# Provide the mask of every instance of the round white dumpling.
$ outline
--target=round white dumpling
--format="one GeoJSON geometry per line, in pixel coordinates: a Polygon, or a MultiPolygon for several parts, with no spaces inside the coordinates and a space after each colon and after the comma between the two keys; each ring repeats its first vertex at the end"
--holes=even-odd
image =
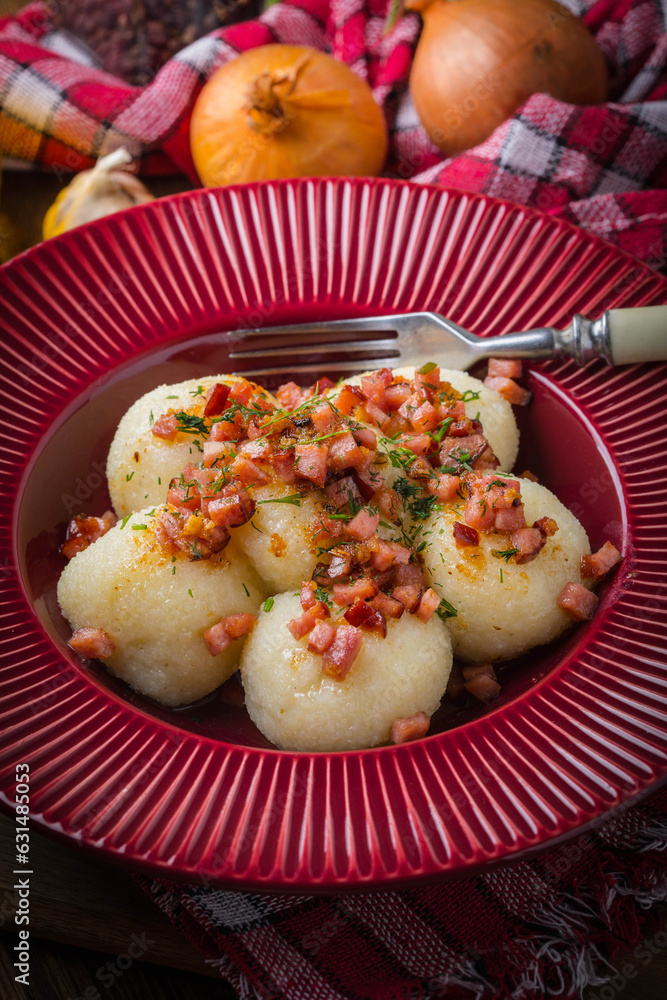
{"type": "MultiPolygon", "coordinates": [[[[232,386],[240,377],[231,375],[217,375],[161,386],[149,392],[136,401],[122,417],[111,445],[107,461],[107,476],[111,500],[116,514],[121,517],[147,506],[165,502],[170,480],[178,476],[187,464],[199,462],[202,457],[201,447],[205,438],[200,434],[179,432],[173,442],[154,435],[152,429],[155,421],[168,412],[186,411],[199,415],[203,413],[206,390],[218,383],[232,386]]],[[[273,398],[263,390],[257,389],[273,402],[273,398]]]]}
{"type": "Polygon", "coordinates": [[[452,534],[454,521],[463,522],[465,502],[445,504],[441,513],[433,515],[426,524],[424,536],[429,542],[423,554],[427,573],[436,592],[457,608],[457,616],[448,621],[455,657],[470,662],[513,658],[536,646],[550,642],[572,625],[572,620],[556,603],[566,582],[591,584],[580,575],[580,556],[591,551],[585,530],[571,512],[545,487],[523,478],[520,482],[527,525],[545,516],[557,521],[558,529],[532,561],[520,565],[493,553],[507,552],[511,547],[509,534],[480,532],[480,546],[458,547],[452,534]]]}
{"type": "MultiPolygon", "coordinates": [[[[496,391],[485,386],[483,382],[462,371],[441,368],[440,373],[441,381],[448,382],[452,387],[463,395],[468,392],[476,397],[464,403],[466,416],[474,420],[478,415],[483,428],[483,432],[500,464],[500,470],[511,472],[517,457],[519,444],[519,432],[511,404],[496,391]]],[[[413,381],[416,370],[414,366],[406,366],[393,370],[393,375],[413,381]]],[[[371,373],[367,372],[344,380],[347,384],[360,385],[362,377],[371,373]]],[[[341,390],[337,386],[330,394],[334,398],[341,390]]]]}
{"type": "Polygon", "coordinates": [[[317,516],[321,512],[324,494],[317,492],[299,495],[293,485],[269,484],[252,488],[251,494],[257,505],[251,521],[233,529],[233,537],[242,552],[255,569],[270,592],[274,593],[289,589],[299,588],[302,581],[310,580],[318,560],[318,542],[312,537],[317,516]],[[285,498],[299,496],[299,503],[284,502],[285,498]]]}
{"type": "Polygon", "coordinates": [[[203,632],[226,615],[243,612],[256,614],[264,595],[256,575],[232,545],[210,560],[193,561],[182,551],[172,558],[156,540],[148,510],[133,514],[122,528],[119,524],[71,560],[60,577],[57,594],[61,609],[74,630],[87,627],[104,629],[116,646],[114,653],[104,661],[109,670],[140,692],[169,707],[191,703],[214,690],[235,672],[243,640],[212,657],[203,640],[203,632]]]}
{"type": "Polygon", "coordinates": [[[344,681],[336,681],[322,673],[322,656],[307,650],[307,636],[297,642],[286,628],[286,623],[302,613],[299,599],[290,593],[276,595],[271,611],[262,611],[244,649],[241,661],[241,673],[246,695],[246,707],[253,721],[269,740],[282,749],[301,751],[328,751],[358,749],[389,742],[392,722],[424,711],[429,717],[435,712],[444,693],[452,664],[451,643],[447,628],[436,615],[426,624],[410,613],[389,621],[386,638],[365,632],[361,649],[344,681]]]}

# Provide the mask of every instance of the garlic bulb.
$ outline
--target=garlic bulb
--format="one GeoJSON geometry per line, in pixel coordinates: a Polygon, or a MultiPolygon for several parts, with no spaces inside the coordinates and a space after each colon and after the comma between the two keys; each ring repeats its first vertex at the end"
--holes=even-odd
{"type": "Polygon", "coordinates": [[[135,174],[118,168],[133,161],[126,148],[120,148],[99,159],[93,168],[80,173],[62,190],[46,213],[43,224],[43,238],[47,239],[86,223],[129,207],[155,200],[135,174]]]}

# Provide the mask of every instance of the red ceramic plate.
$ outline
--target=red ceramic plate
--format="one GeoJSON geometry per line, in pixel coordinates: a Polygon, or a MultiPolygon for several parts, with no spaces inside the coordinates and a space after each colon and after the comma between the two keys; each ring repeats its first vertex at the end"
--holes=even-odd
{"type": "Polygon", "coordinates": [[[305,891],[391,886],[460,875],[549,846],[655,787],[667,762],[667,513],[666,369],[660,365],[614,369],[557,362],[532,366],[533,405],[521,414],[523,437],[519,468],[530,467],[583,520],[594,548],[608,538],[625,552],[624,563],[603,589],[597,616],[560,641],[502,669],[503,695],[486,709],[439,712],[428,738],[414,744],[350,753],[292,754],[270,748],[248,719],[233,682],[205,704],[178,713],[161,710],[100,671],[86,668],[65,648],[68,632],[55,603],[58,528],[73,512],[105,509],[104,460],[117,421],[132,399],[160,383],[228,369],[229,331],[238,327],[433,308],[482,335],[546,324],[565,325],[576,310],[594,316],[610,306],[667,303],[667,280],[623,253],[557,220],[483,197],[405,183],[360,180],[291,181],[188,194],[122,213],[43,244],[0,271],[4,331],[0,348],[3,602],[0,624],[0,786],[5,804],[14,802],[16,764],[29,763],[32,822],[137,867],[161,874],[241,887],[305,891]]]}

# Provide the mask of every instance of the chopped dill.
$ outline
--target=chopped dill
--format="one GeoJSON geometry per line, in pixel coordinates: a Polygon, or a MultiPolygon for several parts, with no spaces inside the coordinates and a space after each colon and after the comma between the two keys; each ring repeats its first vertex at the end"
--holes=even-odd
{"type": "Polygon", "coordinates": [[[203,418],[180,410],[176,415],[177,422],[177,430],[186,433],[201,435],[207,435],[210,429],[203,418]]]}
{"type": "Polygon", "coordinates": [[[302,499],[301,494],[294,494],[289,496],[280,498],[270,498],[257,501],[257,505],[268,503],[287,503],[295,506],[300,507],[302,499]]]}
{"type": "Polygon", "coordinates": [[[510,548],[505,550],[491,550],[493,556],[500,559],[503,559],[507,562],[515,555],[520,551],[516,548],[510,548]]]}

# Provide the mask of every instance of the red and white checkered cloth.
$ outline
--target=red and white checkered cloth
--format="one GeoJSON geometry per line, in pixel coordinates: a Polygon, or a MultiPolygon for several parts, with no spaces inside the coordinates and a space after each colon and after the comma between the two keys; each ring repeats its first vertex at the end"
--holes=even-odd
{"type": "Polygon", "coordinates": [[[614,983],[613,955],[620,945],[634,949],[622,966],[630,965],[637,973],[666,945],[667,931],[659,929],[654,903],[667,900],[667,791],[662,793],[542,857],[458,882],[409,889],[327,897],[246,893],[137,878],[162,909],[245,1000],[536,1000],[576,1000],[584,987],[614,983]]]}
{"type": "Polygon", "coordinates": [[[189,114],[202,85],[214,70],[243,50],[275,41],[311,46],[328,51],[368,80],[387,117],[392,139],[386,173],[397,177],[425,180],[519,202],[565,218],[612,241],[658,268],[667,263],[667,50],[667,0],[560,0],[591,27],[611,69],[611,102],[601,107],[575,107],[541,94],[532,97],[480,147],[445,161],[420,125],[408,92],[409,69],[422,22],[416,14],[405,15],[388,35],[384,33],[388,0],[286,0],[269,8],[259,19],[218,30],[179,52],[144,89],[132,87],[91,65],[91,57],[65,36],[52,30],[43,2],[30,3],[16,18],[0,20],[0,152],[21,159],[50,165],[62,174],[91,165],[92,159],[122,144],[131,149],[147,173],[178,169],[196,179],[188,145],[189,114]]]}

